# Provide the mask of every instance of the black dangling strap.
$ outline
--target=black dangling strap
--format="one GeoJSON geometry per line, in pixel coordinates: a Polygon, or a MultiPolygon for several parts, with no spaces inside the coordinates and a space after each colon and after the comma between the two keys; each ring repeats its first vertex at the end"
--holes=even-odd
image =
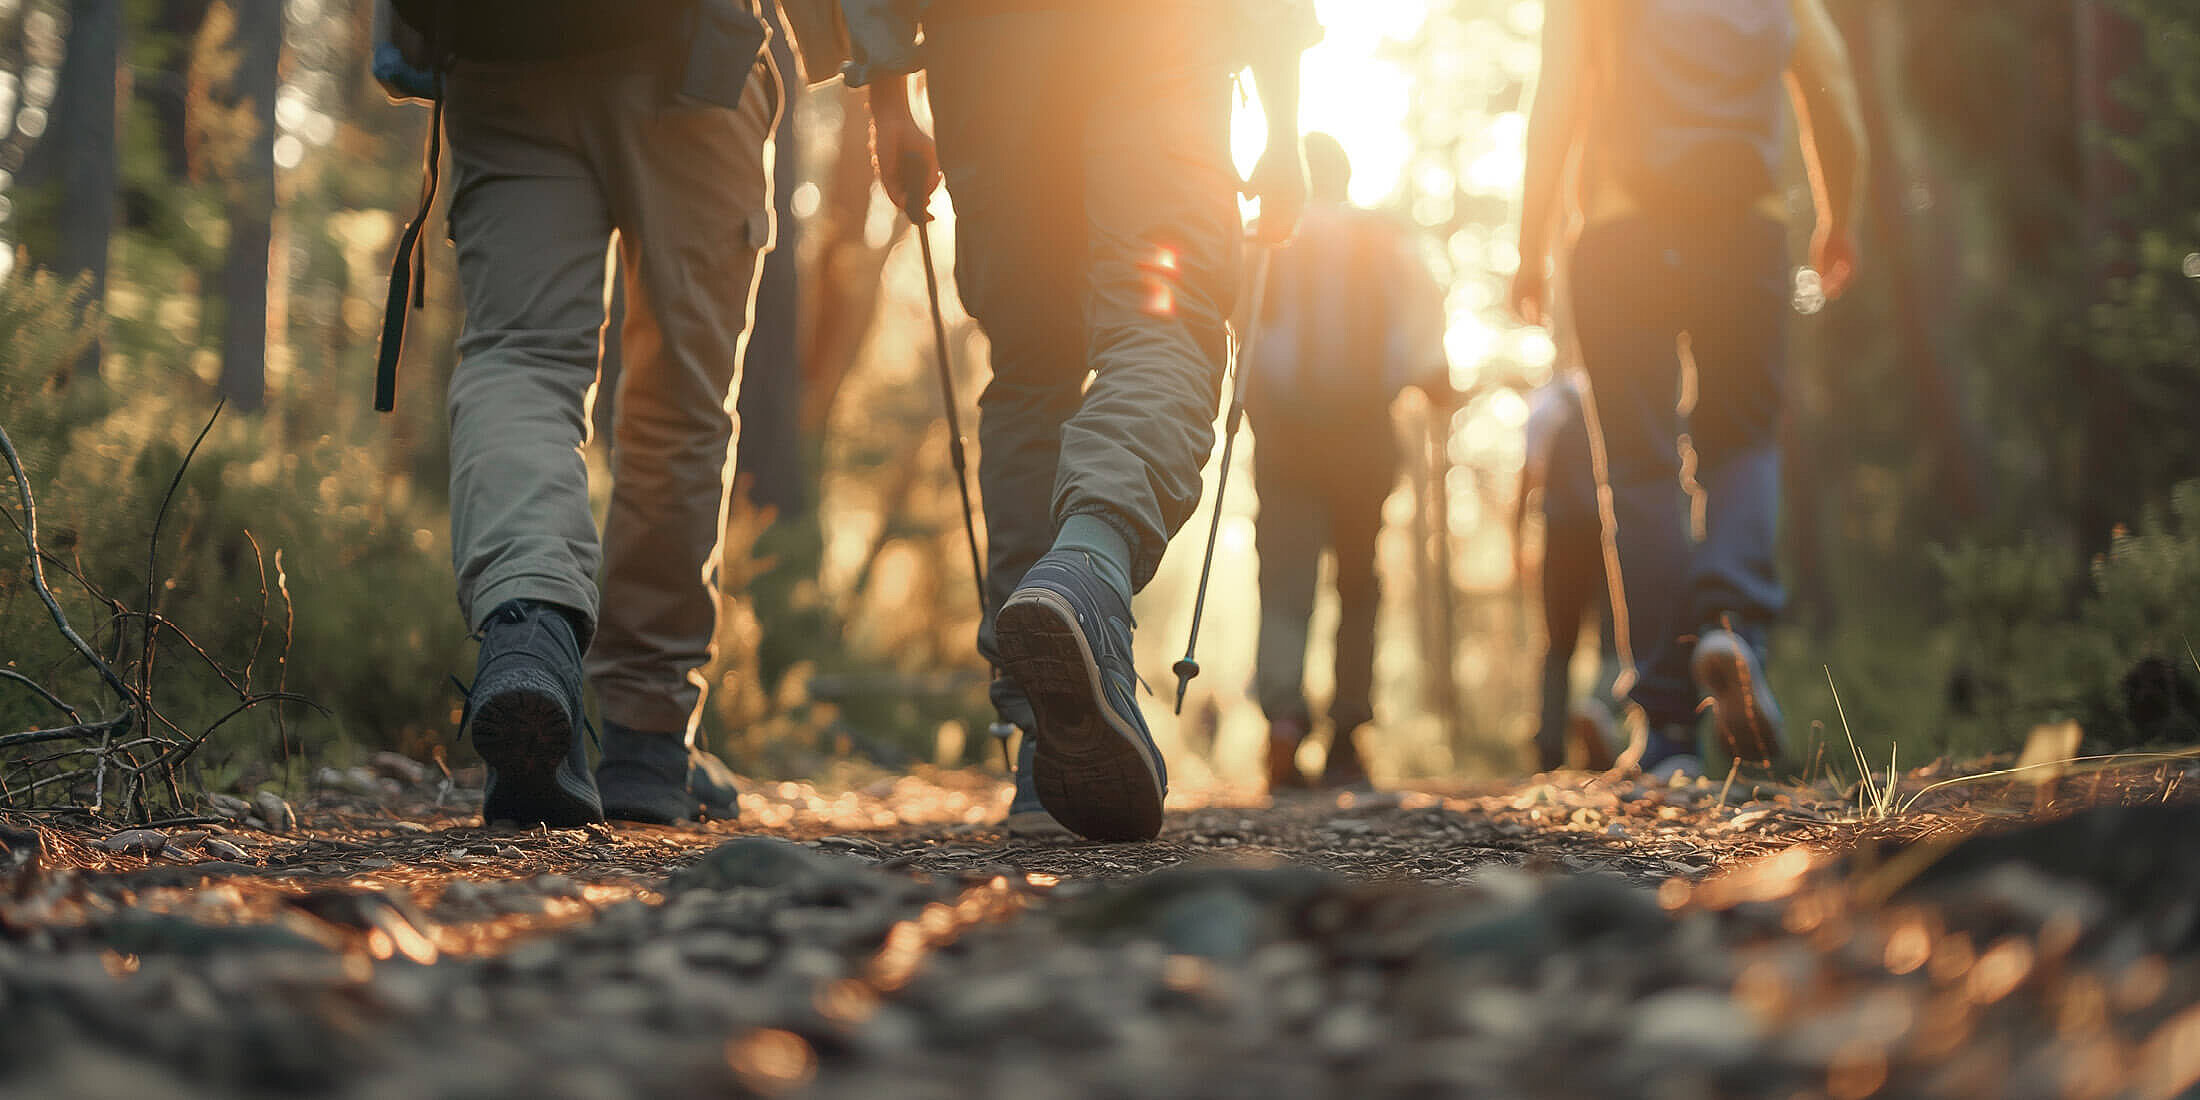
{"type": "Polygon", "coordinates": [[[443,122],[444,94],[442,75],[438,70],[425,163],[425,178],[419,207],[402,234],[393,260],[378,353],[374,406],[377,411],[388,412],[394,409],[397,372],[403,345],[408,309],[422,309],[425,302],[426,252],[421,239],[431,213],[440,182],[440,152],[443,122]]]}

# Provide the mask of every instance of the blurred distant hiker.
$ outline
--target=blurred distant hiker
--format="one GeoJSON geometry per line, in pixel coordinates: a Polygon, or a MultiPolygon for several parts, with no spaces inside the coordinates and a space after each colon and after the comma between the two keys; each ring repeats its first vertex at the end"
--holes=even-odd
{"type": "MultiPolygon", "coordinates": [[[[1096,840],[1146,839],[1158,833],[1167,773],[1135,698],[1130,597],[1152,577],[1170,538],[1193,513],[1211,449],[1243,239],[1229,139],[1233,72],[1250,63],[1269,123],[1269,146],[1250,179],[1270,238],[1288,238],[1306,198],[1297,122],[1298,52],[1320,33],[1304,0],[1188,0],[1136,5],[1020,0],[933,0],[923,6],[923,49],[941,165],[956,208],[957,287],[991,341],[993,377],[981,397],[979,478],[987,521],[993,621],[981,632],[980,647],[1005,675],[993,687],[997,709],[1027,734],[1015,814],[1043,808],[1065,827],[1096,840]]],[[[877,164],[890,195],[930,192],[934,145],[911,118],[904,73],[918,67],[909,26],[873,39],[860,12],[892,5],[849,0],[857,52],[851,83],[869,83],[877,164]]]]}
{"type": "MultiPolygon", "coordinates": [[[[376,69],[394,95],[435,95],[453,170],[449,219],[466,317],[449,387],[452,537],[459,603],[481,646],[464,722],[489,769],[484,819],[564,827],[611,818],[661,823],[737,812],[730,771],[692,744],[715,627],[717,573],[731,462],[733,397],[759,261],[773,240],[768,141],[784,95],[752,0],[641,0],[615,5],[579,0],[395,0],[415,62],[378,48],[376,69]],[[628,293],[608,521],[599,541],[581,452],[605,319],[605,255],[615,232],[628,293]],[[600,766],[589,772],[582,695],[584,669],[603,716],[600,766]]],[[[392,271],[399,325],[416,222],[392,271]]],[[[382,401],[394,376],[394,345],[385,356],[382,401]]]]}
{"type": "Polygon", "coordinates": [[[1313,198],[1296,240],[1274,260],[1256,355],[1249,363],[1248,415],[1255,433],[1254,467],[1260,502],[1256,525],[1261,615],[1254,691],[1270,724],[1266,762],[1270,789],[1309,787],[1294,758],[1314,724],[1302,681],[1321,556],[1332,552],[1341,614],[1335,642],[1335,687],[1328,711],[1332,733],[1321,782],[1340,786],[1367,782],[1355,733],[1374,718],[1371,701],[1376,621],[1381,596],[1375,554],[1384,505],[1400,473],[1391,405],[1403,387],[1418,387],[1442,410],[1452,406],[1442,290],[1419,256],[1409,231],[1386,216],[1348,206],[1349,162],[1341,145],[1328,134],[1313,133],[1304,142],[1313,198]]]}
{"type": "MultiPolygon", "coordinates": [[[[1546,645],[1542,671],[1540,717],[1535,743],[1538,770],[1549,771],[1565,766],[1569,742],[1583,744],[1584,767],[1609,767],[1613,722],[1605,699],[1575,697],[1570,670],[1586,617],[1596,616],[1601,657],[1614,660],[1604,547],[1590,446],[1580,392],[1571,375],[1563,373],[1531,395],[1522,482],[1515,519],[1516,556],[1532,506],[1544,521],[1541,561],[1531,570],[1522,561],[1517,572],[1535,576],[1544,616],[1546,645]]],[[[1612,678],[1600,667],[1599,684],[1608,688],[1612,678]]]]}
{"type": "Polygon", "coordinates": [[[1769,763],[1780,755],[1780,716],[1762,672],[1763,637],[1784,603],[1774,561],[1786,322],[1790,299],[1785,202],[1777,182],[1782,143],[1782,84],[1795,107],[1820,217],[1810,256],[1827,297],[1839,297],[1854,272],[1853,226],[1865,155],[1859,107],[1844,45],[1821,0],[1552,0],[1546,8],[1543,72],[1531,116],[1518,274],[1510,298],[1524,320],[1543,320],[1554,210],[1571,201],[1582,220],[1568,259],[1576,328],[1604,440],[1636,677],[1631,696],[1646,712],[1652,734],[1639,765],[1654,774],[1700,770],[1695,717],[1706,693],[1725,747],[1740,761],[1769,763]],[[1699,394],[1688,424],[1708,509],[1702,540],[1691,546],[1679,483],[1677,394],[1683,347],[1696,366],[1699,394]]]}

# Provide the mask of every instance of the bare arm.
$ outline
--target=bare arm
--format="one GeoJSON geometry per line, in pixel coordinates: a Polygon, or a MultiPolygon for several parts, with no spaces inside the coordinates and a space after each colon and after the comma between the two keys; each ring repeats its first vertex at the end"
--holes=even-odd
{"type": "Polygon", "coordinates": [[[1563,203],[1564,182],[1581,142],[1585,82],[1590,73],[1588,42],[1580,0],[1552,0],[1546,5],[1541,64],[1527,127],[1519,248],[1520,267],[1514,283],[1513,305],[1524,321],[1543,323],[1546,272],[1563,203]]]}
{"type": "Polygon", "coordinates": [[[1254,62],[1251,68],[1272,143],[1282,139],[1296,141],[1300,135],[1300,55],[1294,51],[1286,55],[1275,53],[1254,62]]]}
{"type": "Polygon", "coordinates": [[[1841,34],[1821,0],[1791,0],[1799,34],[1796,54],[1788,72],[1789,91],[1799,123],[1802,152],[1809,172],[1819,216],[1813,256],[1829,297],[1838,297],[1847,280],[1854,263],[1853,234],[1859,202],[1866,185],[1868,147],[1854,72],[1841,34]]]}
{"type": "MultiPolygon", "coordinates": [[[[1260,199],[1260,216],[1256,231],[1263,244],[1280,244],[1294,235],[1306,205],[1308,187],[1301,149],[1300,110],[1301,52],[1308,39],[1301,33],[1281,33],[1257,46],[1250,66],[1267,128],[1267,145],[1248,182],[1248,190],[1260,199]]],[[[1282,7],[1296,21],[1304,19],[1304,29],[1294,25],[1292,31],[1311,29],[1314,39],[1319,37],[1319,27],[1313,23],[1311,9],[1287,4],[1282,7]]]]}

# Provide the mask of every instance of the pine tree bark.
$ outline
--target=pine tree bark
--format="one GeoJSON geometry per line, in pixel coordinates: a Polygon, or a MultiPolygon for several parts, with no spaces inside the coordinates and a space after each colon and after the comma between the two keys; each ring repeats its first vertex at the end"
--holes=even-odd
{"type": "Polygon", "coordinates": [[[1959,376],[1942,355],[1929,318],[1943,311],[1935,289],[1920,276],[1920,230],[1905,201],[1910,183],[1895,134],[1895,98],[1885,57],[1896,29],[1896,10],[1882,3],[1846,28],[1860,89],[1871,170],[1867,185],[1868,243],[1875,275],[1886,279],[1893,316],[1895,344],[1905,374],[1917,385],[1918,413],[1934,458],[1935,508],[1931,516],[1938,538],[1951,539],[1960,533],[1956,526],[1975,519],[1984,512],[1987,494],[1984,467],[1959,376]]]}
{"type": "MultiPolygon", "coordinates": [[[[2079,131],[2081,135],[2085,246],[2102,255],[2128,255],[2129,249],[2107,249],[2107,243],[2130,235],[2117,209],[2131,188],[2130,174],[2104,139],[2130,133],[2139,123],[2135,113],[2115,96],[2116,82],[2141,57],[2142,44],[2131,21],[2109,0],[2077,0],[2075,6],[2075,41],[2077,45],[2079,131]]],[[[2089,352],[2077,366],[2086,384],[2086,410],[2081,448],[2081,487],[2076,504],[2079,546],[2086,561],[2108,549],[2116,526],[2133,522],[2142,500],[2120,467],[2129,446],[2129,394],[2089,352]]],[[[2127,272],[2125,260],[2113,259],[2095,266],[2084,301],[2100,301],[2106,294],[2111,280],[2127,272]]]]}
{"type": "MultiPolygon", "coordinates": [[[[72,5],[68,38],[57,91],[45,131],[33,157],[32,181],[59,187],[58,236],[50,265],[57,273],[89,279],[88,311],[96,311],[105,298],[109,250],[115,224],[120,172],[117,118],[117,76],[122,34],[123,0],[80,0],[72,5]]],[[[103,349],[95,340],[76,364],[78,374],[98,375],[103,349]]]]}
{"type": "Polygon", "coordinates": [[[270,3],[236,5],[237,22],[234,43],[239,63],[231,88],[232,102],[248,106],[253,131],[245,152],[228,181],[225,209],[230,238],[218,284],[224,305],[219,392],[237,411],[255,411],[264,407],[268,319],[268,279],[275,210],[275,102],[278,90],[283,28],[283,5],[270,3]]]}

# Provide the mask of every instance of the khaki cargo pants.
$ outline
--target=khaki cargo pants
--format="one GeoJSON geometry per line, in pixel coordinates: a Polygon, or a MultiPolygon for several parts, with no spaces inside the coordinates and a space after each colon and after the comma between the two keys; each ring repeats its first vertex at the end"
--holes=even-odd
{"type": "Polygon", "coordinates": [[[735,395],[760,260],[773,237],[769,142],[782,96],[768,59],[760,63],[737,110],[678,99],[661,49],[652,47],[547,64],[460,67],[447,81],[446,132],[456,179],[449,218],[466,310],[460,361],[449,386],[453,550],[461,608],[474,629],[501,603],[523,597],[579,609],[595,624],[585,666],[606,720],[647,731],[691,731],[706,689],[699,670],[711,659],[717,605],[716,576],[732,471],[735,395]],[[606,250],[615,230],[628,291],[609,514],[599,541],[582,454],[605,320],[606,250]]]}
{"type": "MultiPolygon", "coordinates": [[[[956,277],[962,300],[990,338],[992,378],[980,398],[980,479],[989,541],[990,603],[999,608],[1071,514],[1094,514],[1119,529],[1134,551],[1132,584],[1142,588],[1199,500],[1202,468],[1211,453],[1226,343],[1225,323],[1237,292],[1242,235],[1228,145],[1231,83],[1219,14],[1203,4],[1106,6],[956,16],[942,3],[927,14],[925,54],[941,161],[956,214],[956,277]]],[[[1012,720],[1024,718],[996,684],[996,700],[1012,720]]],[[[981,632],[980,649],[992,653],[990,629],[981,632]]]]}

